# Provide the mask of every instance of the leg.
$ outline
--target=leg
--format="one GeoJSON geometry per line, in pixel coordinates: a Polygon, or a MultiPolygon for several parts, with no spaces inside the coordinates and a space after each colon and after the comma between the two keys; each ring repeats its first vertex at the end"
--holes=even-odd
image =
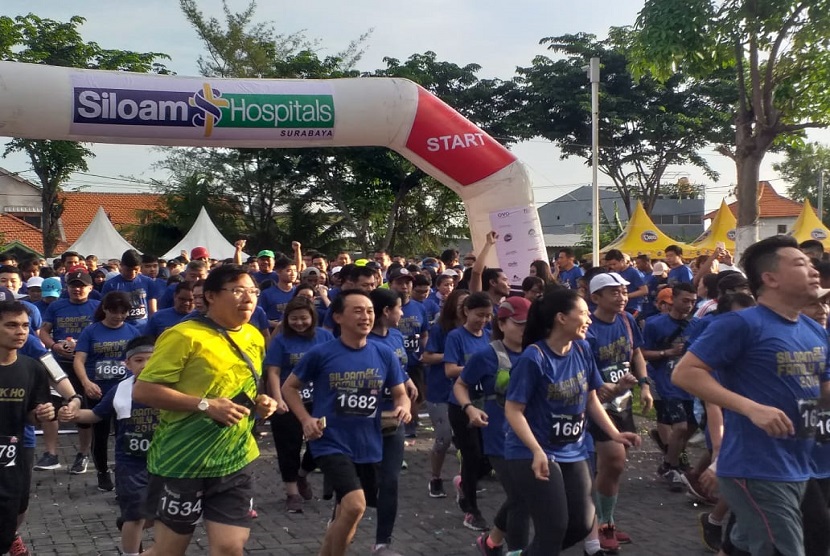
{"type": "Polygon", "coordinates": [[[143,553],[144,556],[184,556],[193,534],[180,534],[175,532],[159,520],[156,520],[154,527],[154,545],[143,553]]]}
{"type": "Polygon", "coordinates": [[[111,419],[106,419],[94,424],[92,428],[93,433],[92,452],[94,464],[98,473],[103,473],[108,472],[107,447],[110,430],[111,419]]]}
{"type": "Polygon", "coordinates": [[[376,544],[390,544],[398,510],[398,484],[404,452],[404,427],[398,427],[394,434],[383,437],[383,458],[379,467],[377,482],[378,489],[377,508],[376,544]]]}
{"type": "Polygon", "coordinates": [[[459,406],[449,404],[448,413],[454,436],[454,440],[462,455],[461,476],[461,483],[466,513],[479,514],[476,491],[480,462],[482,455],[479,431],[470,427],[468,419],[459,406]]]}
{"type": "MultiPolygon", "coordinates": [[[[491,456],[490,461],[505,492],[506,498],[494,520],[495,525],[504,533],[504,537],[510,550],[522,549],[528,545],[529,540],[530,517],[526,507],[519,494],[514,489],[513,484],[508,478],[508,469],[506,461],[502,458],[491,456]]],[[[501,540],[496,538],[498,534],[495,530],[491,530],[490,534],[494,541],[501,540]]]]}
{"type": "Polygon", "coordinates": [[[530,460],[507,460],[508,479],[527,508],[534,527],[534,537],[521,556],[559,556],[568,526],[568,505],[563,478],[559,464],[550,462],[550,476],[548,481],[541,481],[536,479],[532,470],[530,460]]]}
{"type": "Polygon", "coordinates": [[[301,464],[300,454],[303,439],[301,426],[295,416],[291,412],[280,415],[275,414],[271,416],[270,421],[275,447],[277,454],[279,471],[288,496],[295,496],[299,495],[296,482],[301,464]]]}
{"type": "Polygon", "coordinates": [[[595,509],[591,497],[591,481],[590,468],[585,460],[578,462],[560,464],[560,468],[567,502],[568,521],[566,533],[562,542],[563,549],[569,548],[583,540],[591,531],[595,518],[595,509]]]}
{"type": "Polygon", "coordinates": [[[57,450],[59,423],[55,421],[42,422],[41,426],[43,433],[43,438],[46,452],[52,455],[57,455],[57,450]]]}
{"type": "Polygon", "coordinates": [[[136,521],[125,521],[122,526],[121,533],[121,550],[126,554],[135,554],[139,553],[144,527],[144,520],[140,520],[136,521]]]}
{"type": "Polygon", "coordinates": [[[596,490],[599,507],[597,512],[600,517],[600,525],[607,524],[615,524],[613,515],[619,491],[619,483],[625,467],[626,451],[624,445],[611,441],[596,442],[597,462],[596,490]]]}
{"type": "Polygon", "coordinates": [[[819,555],[825,556],[830,553],[830,536],[828,532],[830,528],[830,513],[827,501],[817,479],[811,479],[808,483],[804,497],[801,504],[801,511],[803,518],[803,528],[805,552],[808,556],[819,555]]]}
{"type": "Polygon", "coordinates": [[[332,556],[345,556],[347,548],[351,543],[359,523],[362,518],[366,508],[366,501],[362,490],[354,490],[343,497],[338,505],[336,516],[330,525],[325,536],[321,555],[332,556]]]}
{"type": "Polygon", "coordinates": [[[209,552],[210,556],[243,556],[245,544],[249,538],[250,532],[249,528],[223,524],[205,520],[205,527],[207,532],[209,544],[209,552]]]}
{"type": "Polygon", "coordinates": [[[443,465],[447,452],[450,448],[452,441],[452,431],[449,420],[447,403],[432,403],[428,402],[427,406],[431,422],[434,429],[434,442],[430,454],[430,460],[432,479],[441,479],[443,465]]]}

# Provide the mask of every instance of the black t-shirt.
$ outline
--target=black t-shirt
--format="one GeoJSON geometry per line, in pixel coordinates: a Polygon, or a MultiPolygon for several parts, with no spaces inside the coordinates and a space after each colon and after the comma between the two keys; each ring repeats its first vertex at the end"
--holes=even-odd
{"type": "Polygon", "coordinates": [[[23,463],[22,455],[24,427],[27,423],[27,416],[38,404],[50,402],[50,395],[47,370],[40,361],[18,354],[17,360],[9,365],[0,365],[0,492],[8,496],[16,496],[22,488],[21,476],[23,463]]]}

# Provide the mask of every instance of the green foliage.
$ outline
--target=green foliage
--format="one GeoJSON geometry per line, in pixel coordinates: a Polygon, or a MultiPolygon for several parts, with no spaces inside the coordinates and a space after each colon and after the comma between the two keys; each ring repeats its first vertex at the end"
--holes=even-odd
{"type": "MultiPolygon", "coordinates": [[[[613,217],[610,221],[604,211],[600,210],[600,231],[599,235],[600,249],[605,247],[617,239],[624,232],[624,227],[620,219],[618,207],[615,201],[613,217]]],[[[584,230],[581,238],[577,245],[585,248],[589,253],[592,248],[593,242],[593,225],[587,225],[584,230]]]]}
{"type": "Polygon", "coordinates": [[[670,166],[691,165],[699,167],[712,179],[719,177],[699,151],[713,141],[724,140],[729,132],[729,113],[724,108],[724,95],[728,100],[729,88],[715,80],[711,83],[691,80],[678,73],[662,84],[648,74],[635,78],[629,70],[630,29],[613,28],[607,40],[599,41],[591,34],[564,35],[541,40],[557,58],[537,56],[530,67],[517,68],[523,106],[516,124],[522,137],[542,136],[556,143],[564,157],[578,156],[590,165],[592,157],[591,90],[584,68],[593,56],[601,59],[599,169],[611,178],[622,198],[625,211],[630,214],[636,199],[641,199],[649,211],[659,195],[663,175],[670,166]]]}
{"type": "MultiPolygon", "coordinates": [[[[814,207],[818,207],[818,183],[820,174],[824,174],[824,200],[825,214],[830,208],[830,147],[817,143],[808,143],[789,147],[786,151],[786,157],[784,161],[773,165],[774,170],[780,173],[784,179],[791,184],[787,191],[790,197],[799,201],[809,200],[814,207]]],[[[830,224],[830,216],[825,215],[823,220],[826,225],[830,224]]]]}
{"type": "MultiPolygon", "coordinates": [[[[5,16],[0,17],[0,59],[11,61],[71,67],[142,72],[169,73],[166,67],[156,61],[169,58],[164,54],[152,52],[142,53],[101,48],[97,43],[84,41],[79,30],[85,19],[76,15],[66,22],[41,18],[33,14],[12,18],[5,16]]],[[[61,186],[74,172],[88,170],[87,159],[95,155],[81,143],[63,141],[14,139],[7,144],[4,157],[13,152],[26,153],[40,182],[43,211],[43,251],[46,256],[51,256],[60,238],[57,224],[63,210],[59,197],[61,186]]]]}

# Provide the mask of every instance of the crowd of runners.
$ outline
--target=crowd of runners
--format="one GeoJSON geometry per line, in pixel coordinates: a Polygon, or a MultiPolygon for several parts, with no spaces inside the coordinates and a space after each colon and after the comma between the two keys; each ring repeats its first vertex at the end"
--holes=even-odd
{"type": "Polygon", "coordinates": [[[629,449],[641,445],[633,414],[655,412],[657,425],[648,433],[664,454],[657,473],[668,491],[683,492],[713,507],[698,517],[705,547],[716,553],[736,555],[828,556],[830,547],[830,370],[827,366],[830,267],[820,242],[797,243],[786,235],[765,239],[746,249],[738,265],[724,248],[685,264],[680,247],[670,245],[660,261],[610,250],[596,266],[577,262],[573,249],[562,248],[552,262],[534,261],[516,292],[501,269],[483,265],[499,237],[490,232],[480,253],[411,259],[380,251],[357,261],[344,251],[331,258],[293,243],[288,254],[265,250],[243,261],[244,241],[238,241],[234,258],[214,261],[206,245],[167,262],[130,250],[111,262],[67,251],[52,263],[0,256],[0,554],[27,555],[26,541],[18,532],[27,511],[32,472],[67,468],[70,474],[87,474],[91,455],[99,490],[117,492],[122,555],[183,556],[198,523],[205,524],[211,555],[242,555],[254,516],[251,464],[259,455],[254,424],[266,421],[272,430],[287,512],[300,513],[313,494],[307,475],[319,469],[324,476],[322,499],[332,500],[332,513],[318,553],[323,556],[345,555],[367,507],[377,508],[372,555],[405,555],[407,546],[393,542],[406,439],[419,434],[419,417],[428,414],[434,437],[429,459],[431,478],[422,495],[434,498],[455,497],[461,525],[478,533],[475,543],[481,555],[550,556],[580,543],[585,555],[612,554],[631,542],[646,547],[650,539],[633,539],[615,525],[615,513],[629,449]],[[496,515],[484,516],[477,503],[478,482],[492,473],[503,486],[504,500],[496,515]],[[60,461],[57,447],[60,422],[77,426],[77,453],[72,461],[60,461]],[[686,445],[701,435],[707,449],[699,461],[689,461],[686,445]],[[107,455],[114,424],[114,477],[107,455]]]}

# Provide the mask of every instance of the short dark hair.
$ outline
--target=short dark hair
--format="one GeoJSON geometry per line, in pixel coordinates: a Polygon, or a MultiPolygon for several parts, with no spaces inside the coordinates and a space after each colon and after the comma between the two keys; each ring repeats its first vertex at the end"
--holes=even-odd
{"type": "Polygon", "coordinates": [[[177,284],[175,289],[174,291],[174,295],[178,294],[182,291],[191,291],[192,293],[193,288],[193,284],[190,283],[185,281],[182,281],[177,284]]]}
{"type": "Polygon", "coordinates": [[[521,288],[523,292],[527,292],[531,291],[535,286],[544,287],[545,283],[540,277],[536,276],[526,276],[521,284],[521,288]]]}
{"type": "Polygon", "coordinates": [[[111,291],[104,295],[93,316],[93,321],[102,321],[105,317],[105,310],[116,310],[120,309],[128,313],[132,307],[130,295],[126,292],[122,291],[111,291]]]}
{"type": "Polygon", "coordinates": [[[414,282],[412,287],[422,286],[426,285],[431,287],[432,284],[429,278],[423,274],[417,273],[413,275],[414,282]]]}
{"type": "Polygon", "coordinates": [[[605,260],[623,261],[625,257],[621,251],[617,249],[610,249],[605,255],[605,260]]]}
{"type": "Polygon", "coordinates": [[[504,271],[500,268],[495,267],[493,268],[486,268],[482,273],[482,291],[487,292],[491,286],[490,282],[494,280],[498,280],[499,274],[504,271]]]}
{"type": "Polygon", "coordinates": [[[121,258],[120,263],[126,267],[134,268],[140,266],[141,262],[141,256],[137,250],[133,249],[129,249],[123,253],[121,258]]]}
{"type": "Polygon", "coordinates": [[[67,258],[71,257],[72,256],[76,257],[80,259],[84,259],[83,258],[78,252],[74,251],[64,251],[60,256],[60,261],[65,262],[67,258]]]}
{"type": "Polygon", "coordinates": [[[158,263],[159,261],[158,257],[154,255],[148,254],[147,255],[146,253],[141,255],[141,263],[143,264],[147,264],[158,263]]]}
{"type": "MultiPolygon", "coordinates": [[[[345,302],[347,298],[355,295],[359,295],[371,300],[371,298],[368,294],[361,290],[355,289],[348,289],[340,292],[340,293],[331,304],[330,308],[333,314],[342,314],[345,308],[345,302]]],[[[358,267],[362,269],[366,267],[358,267]]]]}
{"type": "Polygon", "coordinates": [[[824,246],[822,242],[818,240],[813,239],[809,239],[802,242],[798,245],[799,249],[804,250],[816,249],[821,252],[824,252],[824,246]]]}
{"type": "MultiPolygon", "coordinates": [[[[218,293],[228,283],[237,281],[243,276],[248,276],[247,268],[241,265],[222,265],[215,268],[209,272],[207,277],[204,281],[203,288],[203,293],[211,292],[218,293]]],[[[205,303],[208,304],[207,297],[205,295],[205,303]]]]}
{"type": "Polygon", "coordinates": [[[702,281],[704,287],[706,291],[706,295],[707,299],[716,299],[718,296],[718,286],[719,278],[718,274],[714,274],[710,273],[703,276],[702,281]]]}
{"type": "Polygon", "coordinates": [[[459,255],[458,251],[454,249],[445,249],[438,258],[446,265],[450,265],[453,261],[457,259],[459,255]]]}
{"type": "Polygon", "coordinates": [[[469,311],[481,308],[488,308],[492,311],[493,305],[491,298],[484,292],[477,292],[469,295],[464,302],[464,310],[469,311]]]}
{"type": "Polygon", "coordinates": [[[744,275],[737,271],[731,270],[722,272],[717,275],[718,279],[717,284],[719,295],[725,295],[728,291],[743,287],[748,287],[748,281],[744,275]]]}
{"type": "Polygon", "coordinates": [[[313,338],[315,334],[318,323],[318,317],[317,312],[312,301],[305,297],[295,295],[286,305],[283,314],[281,333],[287,337],[298,337],[313,338]],[[309,311],[312,323],[308,330],[304,331],[303,333],[299,333],[288,326],[288,316],[292,313],[301,310],[309,311]]]}
{"type": "Polygon", "coordinates": [[[30,314],[28,308],[24,304],[19,301],[15,300],[6,300],[4,301],[0,301],[0,319],[2,319],[4,314],[18,315],[22,313],[28,315],[30,314]]]}
{"type": "Polygon", "coordinates": [[[373,304],[376,319],[383,314],[383,309],[395,307],[401,299],[400,295],[397,292],[390,289],[382,288],[377,288],[369,294],[369,296],[373,304]]]}
{"type": "Polygon", "coordinates": [[[778,263],[778,250],[784,248],[793,248],[798,249],[798,243],[792,236],[776,235],[757,242],[749,246],[744,252],[741,258],[741,266],[745,271],[751,292],[757,297],[763,285],[762,273],[776,270],[778,263]]]}
{"type": "Polygon", "coordinates": [[[275,260],[274,267],[275,271],[283,270],[287,268],[292,265],[296,265],[295,261],[286,257],[281,257],[275,260]]]}
{"type": "Polygon", "coordinates": [[[375,277],[377,272],[366,266],[354,266],[351,270],[349,277],[349,281],[353,283],[357,282],[359,278],[364,277],[375,277]]]}
{"type": "Polygon", "coordinates": [[[756,306],[756,301],[751,295],[740,292],[736,292],[722,295],[718,298],[717,313],[719,314],[723,314],[731,311],[733,305],[737,305],[742,308],[747,308],[756,306]]]}
{"type": "Polygon", "coordinates": [[[559,254],[563,253],[568,257],[570,258],[575,257],[575,252],[573,248],[569,247],[563,247],[559,249],[559,254]]]}
{"type": "Polygon", "coordinates": [[[677,256],[681,256],[683,255],[683,251],[681,247],[677,245],[673,244],[668,246],[664,249],[665,253],[672,252],[676,254],[677,256]]]}
{"type": "Polygon", "coordinates": [[[672,288],[672,298],[678,297],[682,293],[691,293],[696,295],[696,290],[692,283],[682,282],[675,284],[672,288]]]}
{"type": "Polygon", "coordinates": [[[10,265],[0,265],[0,274],[15,274],[22,279],[22,271],[18,267],[10,265]]]}

